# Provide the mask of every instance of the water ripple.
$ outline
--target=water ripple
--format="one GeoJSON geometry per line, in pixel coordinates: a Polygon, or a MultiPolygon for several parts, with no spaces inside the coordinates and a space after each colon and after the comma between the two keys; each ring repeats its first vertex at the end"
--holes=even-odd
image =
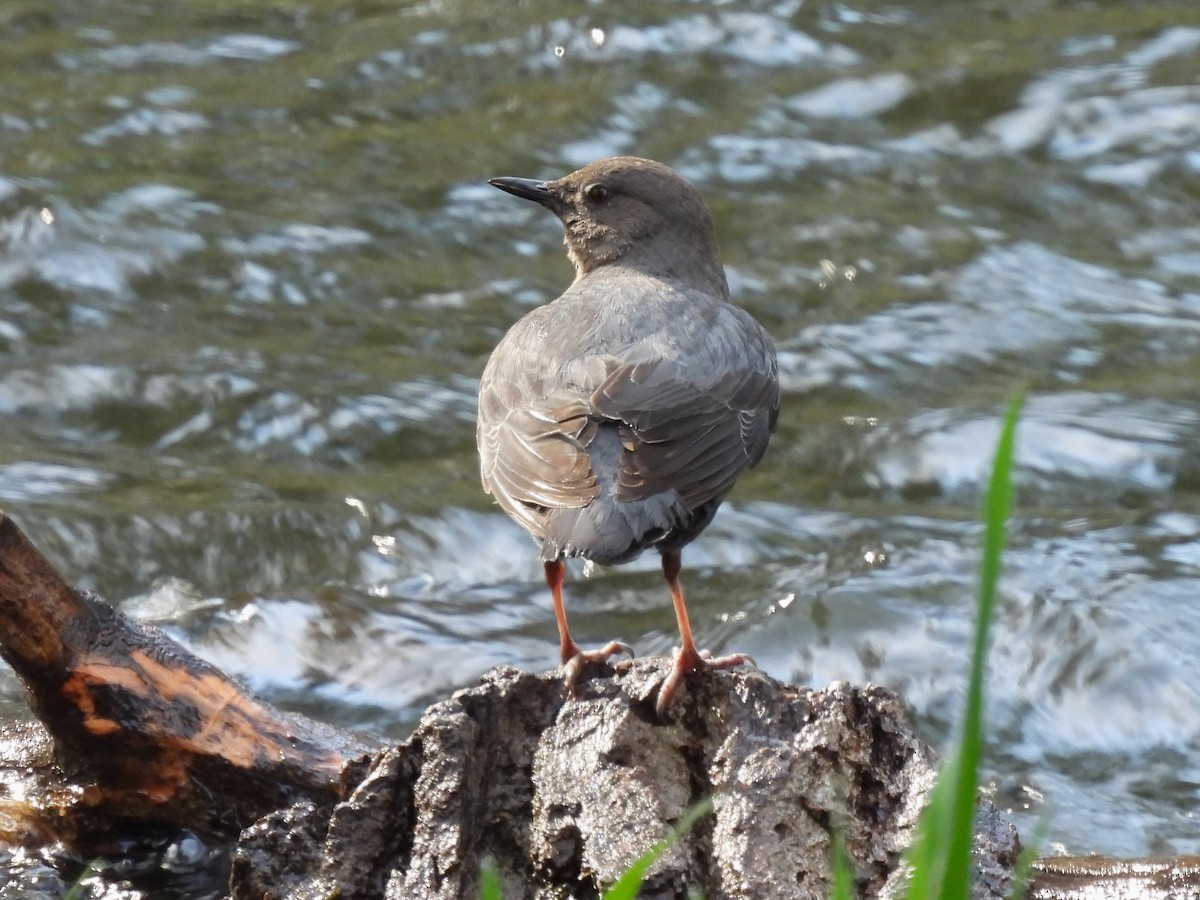
{"type": "MultiPolygon", "coordinates": [[[[130,69],[148,66],[174,66],[195,67],[210,64],[216,60],[227,59],[249,61],[266,61],[297,51],[300,45],[293,41],[255,34],[230,34],[205,42],[188,43],[171,41],[149,41],[139,44],[120,45],[94,51],[91,55],[93,60],[107,67],[118,69],[130,69]]],[[[66,68],[79,68],[85,60],[73,54],[61,54],[58,62],[66,68]]]]}
{"type": "MultiPolygon", "coordinates": [[[[1200,412],[1156,401],[1130,402],[1117,395],[1063,394],[1030,397],[1023,414],[1017,446],[1017,463],[1023,479],[1039,475],[1045,488],[1067,492],[1072,482],[1085,483],[1076,490],[1095,499],[1101,491],[1119,494],[1131,488],[1161,493],[1171,489],[1185,447],[1200,440],[1200,412]]],[[[991,464],[990,454],[1000,432],[998,416],[979,417],[953,409],[919,414],[897,429],[875,429],[871,442],[878,445],[865,452],[872,461],[867,479],[872,486],[907,491],[934,484],[942,494],[977,488],[986,480],[991,464]]]]}
{"type": "Polygon", "coordinates": [[[114,477],[112,473],[101,470],[54,464],[40,461],[21,461],[0,465],[0,505],[23,504],[38,502],[57,497],[74,497],[81,494],[100,491],[113,485],[114,477]]]}
{"type": "Polygon", "coordinates": [[[116,297],[131,298],[134,279],[166,270],[182,258],[203,248],[204,240],[197,232],[183,228],[199,217],[216,211],[215,205],[197,200],[191,192],[166,185],[145,184],[110,196],[93,209],[80,211],[62,199],[43,206],[22,208],[0,219],[0,242],[7,250],[0,262],[0,288],[11,287],[24,280],[36,280],[66,292],[97,292],[116,297]],[[140,220],[147,216],[161,224],[147,224],[140,220]]]}
{"type": "Polygon", "coordinates": [[[896,72],[878,74],[862,78],[848,78],[833,81],[793,98],[788,101],[788,106],[804,115],[821,118],[859,118],[877,115],[895,107],[911,94],[916,85],[907,74],[896,72]]]}
{"type": "Polygon", "coordinates": [[[925,370],[967,368],[993,364],[1007,354],[1021,354],[1025,366],[1035,357],[1055,362],[1067,373],[1091,369],[1110,360],[1103,352],[1073,356],[1071,352],[1081,345],[1101,348],[1100,330],[1109,326],[1128,327],[1127,340],[1154,342],[1162,355],[1193,354],[1200,331],[1200,299],[1193,295],[1172,296],[1163,286],[1145,279],[1126,278],[1109,269],[1069,258],[1036,244],[1025,242],[990,248],[951,277],[945,289],[951,300],[925,302],[892,308],[857,322],[821,324],[804,329],[795,339],[781,342],[780,377],[789,390],[808,390],[831,385],[874,393],[890,378],[926,378],[925,370]]]}

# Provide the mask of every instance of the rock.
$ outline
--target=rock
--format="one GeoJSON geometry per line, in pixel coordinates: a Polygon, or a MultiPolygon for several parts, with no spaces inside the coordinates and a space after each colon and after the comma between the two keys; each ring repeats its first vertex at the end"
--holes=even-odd
{"type": "MultiPolygon", "coordinates": [[[[364,781],[331,812],[309,803],[275,815],[243,832],[235,857],[232,895],[240,900],[270,896],[295,899],[333,896],[406,900],[478,898],[480,865],[490,856],[498,869],[506,900],[559,900],[598,896],[695,804],[710,797],[715,808],[650,869],[641,898],[683,898],[700,889],[709,900],[773,900],[829,897],[833,833],[840,830],[862,894],[872,897],[895,893],[903,875],[898,864],[935,776],[930,753],[915,736],[899,698],[883,688],[836,683],[819,692],[781,683],[751,669],[692,677],[663,722],[656,718],[653,699],[669,662],[657,659],[621,663],[577,685],[577,697],[566,699],[560,677],[501,668],[488,673],[480,684],[430,708],[409,740],[376,756],[364,781]]],[[[1019,848],[1016,832],[984,801],[980,816],[988,825],[976,850],[977,898],[1006,896],[1019,848]]]]}

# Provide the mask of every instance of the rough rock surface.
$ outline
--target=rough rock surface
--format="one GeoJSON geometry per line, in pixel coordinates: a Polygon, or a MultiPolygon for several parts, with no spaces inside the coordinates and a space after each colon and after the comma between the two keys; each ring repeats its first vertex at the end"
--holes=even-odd
{"type": "MultiPolygon", "coordinates": [[[[840,830],[864,896],[892,894],[902,876],[897,866],[935,774],[927,749],[916,739],[899,698],[882,688],[837,683],[815,692],[778,682],[750,669],[691,677],[663,722],[654,715],[654,694],[666,671],[665,659],[628,662],[594,672],[568,700],[558,676],[497,668],[478,685],[430,708],[409,740],[376,756],[366,779],[333,812],[307,803],[276,813],[243,832],[235,859],[231,893],[237,898],[353,897],[422,900],[479,897],[479,869],[486,856],[496,861],[507,900],[595,898],[695,803],[711,796],[715,808],[651,869],[642,898],[683,898],[700,889],[709,900],[825,899],[829,894],[832,833],[840,830]]],[[[1019,848],[1015,831],[988,807],[983,818],[991,820],[977,847],[977,897],[1004,896],[1019,848]]]]}

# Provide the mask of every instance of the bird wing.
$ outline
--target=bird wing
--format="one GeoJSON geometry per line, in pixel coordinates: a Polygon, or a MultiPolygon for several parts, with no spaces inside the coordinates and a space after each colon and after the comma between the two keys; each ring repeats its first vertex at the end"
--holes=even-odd
{"type": "Polygon", "coordinates": [[[539,513],[547,509],[586,507],[599,492],[587,448],[597,428],[584,395],[565,391],[543,395],[539,384],[504,380],[485,382],[481,390],[478,424],[478,437],[483,485],[520,524],[539,535],[544,523],[539,513]]]}
{"type": "Polygon", "coordinates": [[[619,367],[594,394],[591,403],[597,414],[621,422],[623,451],[617,481],[617,499],[630,500],[647,498],[666,491],[676,491],[690,510],[726,495],[740,474],[761,460],[779,413],[779,381],[773,354],[763,354],[760,364],[726,372],[719,380],[697,379],[691,368],[674,361],[663,360],[619,367]]]}

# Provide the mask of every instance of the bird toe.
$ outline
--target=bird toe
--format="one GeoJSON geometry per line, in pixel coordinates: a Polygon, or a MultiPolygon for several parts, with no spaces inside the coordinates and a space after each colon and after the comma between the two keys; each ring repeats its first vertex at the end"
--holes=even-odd
{"type": "Polygon", "coordinates": [[[628,654],[630,658],[634,658],[634,653],[631,647],[626,643],[614,640],[600,648],[588,651],[584,651],[576,645],[573,652],[565,659],[563,664],[565,685],[570,693],[574,694],[575,688],[585,668],[592,664],[607,665],[612,656],[623,653],[628,654]]]}
{"type": "Polygon", "coordinates": [[[685,677],[694,672],[726,669],[748,664],[758,668],[756,661],[749,654],[737,653],[715,657],[708,650],[698,652],[689,648],[685,650],[676,649],[672,666],[660,689],[656,704],[656,711],[661,719],[670,707],[677,692],[685,677]]]}

